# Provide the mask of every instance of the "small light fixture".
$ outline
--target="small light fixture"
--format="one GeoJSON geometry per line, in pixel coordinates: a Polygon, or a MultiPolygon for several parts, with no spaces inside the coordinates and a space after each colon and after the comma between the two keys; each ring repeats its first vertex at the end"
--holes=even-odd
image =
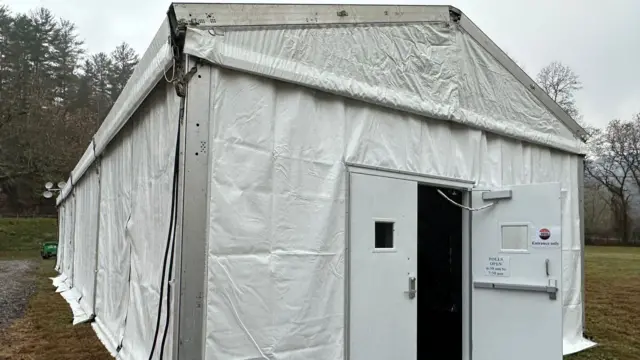
{"type": "Polygon", "coordinates": [[[62,190],[66,185],[65,181],[61,181],[57,183],[57,187],[54,188],[54,184],[51,182],[46,182],[44,186],[46,190],[42,193],[42,197],[49,199],[53,197],[54,193],[59,192],[63,191],[62,190]]]}

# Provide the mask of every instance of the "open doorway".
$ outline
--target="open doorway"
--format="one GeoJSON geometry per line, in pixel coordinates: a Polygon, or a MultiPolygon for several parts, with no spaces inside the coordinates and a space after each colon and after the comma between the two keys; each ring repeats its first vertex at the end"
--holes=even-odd
{"type": "Polygon", "coordinates": [[[434,358],[452,360],[462,360],[462,243],[462,209],[445,199],[438,191],[442,191],[448,198],[459,204],[462,204],[462,192],[457,190],[438,188],[425,185],[418,185],[418,241],[417,245],[418,255],[417,269],[419,282],[417,328],[418,334],[417,359],[434,358]]]}

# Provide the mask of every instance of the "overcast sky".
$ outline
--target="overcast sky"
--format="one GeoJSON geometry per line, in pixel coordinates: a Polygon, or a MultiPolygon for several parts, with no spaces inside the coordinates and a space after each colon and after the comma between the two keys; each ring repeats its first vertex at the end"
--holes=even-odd
{"type": "MultiPolygon", "coordinates": [[[[448,0],[449,4],[458,7],[495,42],[522,66],[533,77],[545,65],[556,59],[568,65],[582,78],[583,86],[577,97],[580,111],[584,114],[584,120],[589,124],[601,126],[613,118],[628,119],[640,110],[640,0],[448,0]]],[[[122,41],[126,41],[142,54],[153,37],[169,6],[170,1],[146,0],[0,0],[0,4],[6,4],[15,12],[26,12],[38,7],[46,7],[57,16],[73,21],[90,52],[110,51],[122,41]]],[[[446,4],[447,0],[360,1],[356,0],[330,1],[316,0],[312,3],[446,4]]],[[[185,2],[226,2],[222,0],[213,1],[191,0],[185,2]]],[[[261,0],[252,0],[255,4],[261,0]]]]}

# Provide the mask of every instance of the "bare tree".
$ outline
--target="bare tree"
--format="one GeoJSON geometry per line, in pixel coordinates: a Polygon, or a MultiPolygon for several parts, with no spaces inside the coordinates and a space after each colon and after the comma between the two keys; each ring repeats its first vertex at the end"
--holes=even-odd
{"type": "Polygon", "coordinates": [[[589,179],[598,183],[606,189],[612,195],[608,200],[609,205],[615,219],[615,230],[621,241],[627,243],[630,239],[630,231],[631,220],[629,212],[632,189],[637,189],[636,179],[640,178],[635,176],[634,169],[640,169],[639,158],[633,148],[638,147],[639,129],[633,122],[624,122],[617,120],[612,120],[604,130],[594,129],[589,139],[590,155],[586,161],[585,172],[589,179]]]}
{"type": "Polygon", "coordinates": [[[640,188],[640,113],[632,116],[632,120],[624,124],[628,127],[629,147],[627,157],[636,159],[633,163],[632,172],[633,178],[637,187],[640,188]]]}
{"type": "Polygon", "coordinates": [[[588,237],[595,236],[611,236],[616,224],[613,210],[613,197],[607,188],[600,183],[587,176],[584,186],[584,210],[585,232],[588,237]]]}
{"type": "Polygon", "coordinates": [[[582,84],[577,74],[568,66],[557,61],[553,61],[548,65],[541,69],[537,76],[536,80],[540,87],[569,115],[577,121],[580,121],[580,114],[577,108],[574,97],[575,93],[582,88],[582,84]]]}

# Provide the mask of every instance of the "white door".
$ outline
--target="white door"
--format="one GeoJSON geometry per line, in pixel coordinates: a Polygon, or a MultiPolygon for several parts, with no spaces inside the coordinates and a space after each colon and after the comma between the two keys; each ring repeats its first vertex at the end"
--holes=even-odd
{"type": "Polygon", "coordinates": [[[353,173],[351,177],[350,191],[349,308],[349,360],[416,360],[417,345],[417,182],[353,173]]]}
{"type": "MultiPolygon", "coordinates": [[[[562,308],[561,291],[562,267],[561,236],[561,188],[558,182],[508,187],[512,191],[510,199],[497,200],[494,206],[472,213],[472,348],[473,360],[561,360],[563,355],[562,342],[562,308]]],[[[472,195],[472,205],[476,208],[495,201],[488,199],[497,192],[484,192],[474,191],[472,195]]]]}

